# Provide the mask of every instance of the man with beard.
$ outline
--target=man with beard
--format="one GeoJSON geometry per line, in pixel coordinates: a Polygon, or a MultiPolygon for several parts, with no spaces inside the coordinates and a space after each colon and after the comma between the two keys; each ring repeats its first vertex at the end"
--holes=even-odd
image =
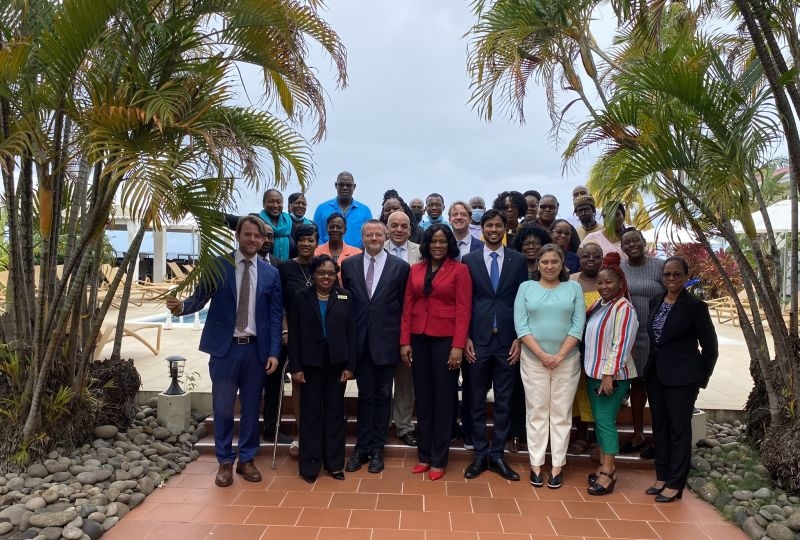
{"type": "Polygon", "coordinates": [[[587,194],[578,196],[573,199],[574,213],[580,222],[580,226],[576,229],[580,239],[583,240],[589,233],[601,230],[602,226],[596,221],[596,204],[595,200],[592,196],[587,194]]]}

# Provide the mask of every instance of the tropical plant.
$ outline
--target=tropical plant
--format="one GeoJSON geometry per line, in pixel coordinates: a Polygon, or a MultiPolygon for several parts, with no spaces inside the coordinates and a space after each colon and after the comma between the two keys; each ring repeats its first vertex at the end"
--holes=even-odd
{"type": "MultiPolygon", "coordinates": [[[[310,41],[316,42],[332,59],[339,85],[346,84],[345,50],[338,36],[318,14],[319,0],[165,0],[79,0],[18,2],[13,0],[0,4],[0,156],[9,242],[9,288],[2,323],[3,341],[20,357],[24,390],[16,396],[21,406],[16,421],[1,424],[0,458],[22,447],[28,456],[34,440],[42,450],[58,440],[57,424],[47,426],[42,397],[70,387],[73,393],[61,392],[58,407],[77,413],[88,386],[87,368],[100,327],[122,280],[126,279],[119,316],[124,321],[126,297],[134,280],[131,270],[145,227],[161,228],[164,223],[191,213],[198,220],[201,249],[198,275],[215,275],[208,261],[230,249],[219,211],[231,206],[233,192],[240,186],[258,187],[264,181],[282,186],[292,175],[304,186],[312,173],[311,146],[292,126],[308,118],[316,122],[312,142],[325,135],[325,93],[306,57],[310,41]],[[104,297],[97,288],[104,231],[115,201],[143,226],[104,297]],[[233,102],[242,64],[254,65],[261,73],[260,89],[247,88],[248,93],[269,107],[242,107],[233,102]],[[34,236],[40,235],[38,266],[34,257],[34,236]],[[63,271],[57,275],[57,262],[63,259],[63,271]]],[[[123,324],[117,324],[117,355],[123,324]]]]}

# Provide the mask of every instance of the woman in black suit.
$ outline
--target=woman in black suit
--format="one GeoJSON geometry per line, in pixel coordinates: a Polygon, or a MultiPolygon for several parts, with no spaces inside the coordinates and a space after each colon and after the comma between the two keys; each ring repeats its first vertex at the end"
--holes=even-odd
{"type": "Polygon", "coordinates": [[[303,385],[300,400],[301,417],[300,430],[299,473],[307,482],[314,483],[322,466],[337,480],[344,480],[345,436],[344,396],[346,381],[353,378],[356,358],[355,343],[355,326],[350,295],[348,291],[339,287],[337,275],[339,267],[328,254],[314,257],[309,266],[315,286],[299,290],[295,295],[289,315],[289,367],[293,382],[303,385]]]}
{"type": "Polygon", "coordinates": [[[666,292],[664,296],[656,298],[650,305],[651,318],[648,327],[650,338],[650,355],[645,370],[645,381],[652,414],[655,449],[656,483],[645,491],[648,495],[656,495],[655,502],[668,503],[681,498],[690,467],[691,445],[691,419],[699,389],[707,386],[718,356],[717,336],[707,305],[683,288],[688,276],[688,264],[678,256],[667,259],[662,271],[662,282],[666,292]]]}

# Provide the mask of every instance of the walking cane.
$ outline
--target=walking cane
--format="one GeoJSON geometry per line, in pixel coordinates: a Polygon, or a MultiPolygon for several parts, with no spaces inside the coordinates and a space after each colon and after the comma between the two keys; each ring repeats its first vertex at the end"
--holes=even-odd
{"type": "Polygon", "coordinates": [[[282,402],[284,395],[284,390],[286,370],[288,365],[288,358],[284,363],[281,373],[280,386],[279,399],[275,429],[275,436],[273,444],[273,449],[271,469],[276,469],[277,466],[276,461],[276,456],[281,418],[282,402]]]}

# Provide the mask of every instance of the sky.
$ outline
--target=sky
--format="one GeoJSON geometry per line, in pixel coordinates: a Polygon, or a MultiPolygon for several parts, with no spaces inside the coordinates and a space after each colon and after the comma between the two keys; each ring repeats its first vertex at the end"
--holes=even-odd
{"type": "MultiPolygon", "coordinates": [[[[352,172],[357,185],[354,197],[377,213],[385,190],[395,188],[406,201],[435,192],[443,194],[446,203],[479,195],[489,204],[503,190],[535,190],[556,195],[562,204],[562,215],[571,213],[571,191],[574,186],[585,183],[592,160],[586,156],[563,172],[561,149],[555,147],[548,135],[551,125],[546,109],[544,91],[533,81],[529,82],[525,125],[520,125],[497,113],[491,124],[482,119],[469,103],[470,80],[466,71],[468,40],[463,37],[475,20],[467,0],[432,2],[428,0],[331,0],[321,15],[340,36],[347,50],[348,88],[337,90],[329,60],[311,48],[311,64],[319,69],[319,77],[328,92],[326,139],[312,148],[316,175],[307,190],[310,215],[319,203],[335,196],[334,181],[340,171],[352,172]]],[[[242,213],[260,210],[264,185],[260,191],[242,191],[237,208],[242,213]]],[[[258,76],[246,73],[245,84],[251,97],[258,91],[258,76]]],[[[300,188],[295,180],[284,191],[284,198],[300,188]]]]}

